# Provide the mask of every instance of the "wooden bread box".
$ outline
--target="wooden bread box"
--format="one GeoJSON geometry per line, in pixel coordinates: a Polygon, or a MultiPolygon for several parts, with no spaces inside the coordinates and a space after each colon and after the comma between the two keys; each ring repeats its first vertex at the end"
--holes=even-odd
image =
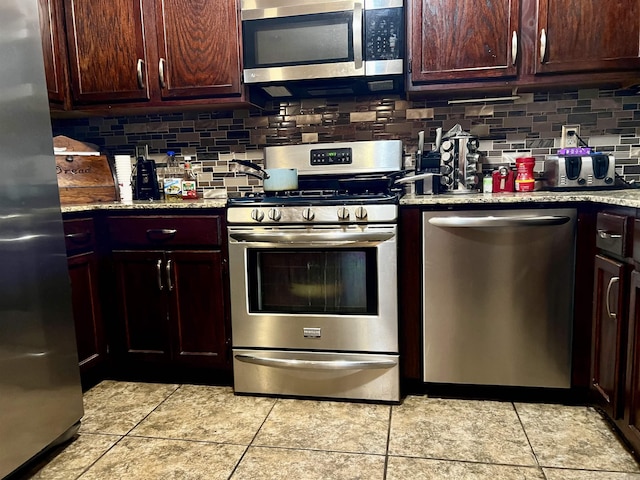
{"type": "Polygon", "coordinates": [[[62,136],[54,138],[54,143],[57,177],[61,205],[93,203],[104,202],[111,202],[119,200],[114,171],[107,155],[100,155],[89,145],[62,136]]]}

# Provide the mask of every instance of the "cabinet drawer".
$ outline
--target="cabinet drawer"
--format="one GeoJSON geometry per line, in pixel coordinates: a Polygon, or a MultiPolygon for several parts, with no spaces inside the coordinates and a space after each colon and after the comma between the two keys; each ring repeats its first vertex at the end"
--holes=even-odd
{"type": "Polygon", "coordinates": [[[111,242],[114,247],[140,247],[147,248],[156,246],[160,248],[175,247],[216,246],[222,244],[222,218],[216,214],[209,216],[195,216],[189,217],[167,216],[158,217],[154,216],[144,216],[112,217],[108,219],[108,225],[111,242]]]}
{"type": "Polygon", "coordinates": [[[80,251],[89,251],[94,249],[95,245],[95,235],[93,219],[87,218],[89,219],[75,219],[65,220],[63,224],[66,248],[68,253],[76,253],[80,251]]]}
{"type": "Polygon", "coordinates": [[[625,257],[630,255],[631,235],[631,222],[632,218],[624,215],[613,214],[600,211],[597,215],[596,244],[597,248],[620,257],[625,257]]]}

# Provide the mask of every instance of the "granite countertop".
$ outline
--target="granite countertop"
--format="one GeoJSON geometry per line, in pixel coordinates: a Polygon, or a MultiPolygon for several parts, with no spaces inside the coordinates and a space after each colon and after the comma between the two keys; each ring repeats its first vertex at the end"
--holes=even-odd
{"type": "MultiPolygon", "coordinates": [[[[482,193],[460,194],[419,195],[408,194],[401,198],[400,205],[417,205],[434,206],[441,205],[490,204],[545,203],[572,202],[585,202],[600,203],[635,208],[640,208],[640,189],[627,189],[621,190],[581,191],[561,192],[539,191],[527,193],[508,193],[486,194],[482,193]]],[[[227,204],[227,198],[216,198],[214,199],[202,199],[178,202],[154,201],[135,201],[127,203],[115,202],[74,205],[66,205],[62,207],[62,213],[71,213],[101,210],[167,210],[225,208],[227,204]]]]}
{"type": "Polygon", "coordinates": [[[623,190],[578,191],[562,192],[540,191],[523,193],[519,192],[489,194],[491,193],[451,194],[427,195],[405,195],[400,201],[400,205],[453,205],[476,204],[500,204],[533,203],[584,202],[600,203],[635,208],[640,208],[640,189],[627,189],[623,190]]]}
{"type": "Polygon", "coordinates": [[[107,210],[111,211],[134,210],[150,210],[169,209],[173,210],[196,209],[226,208],[227,198],[217,198],[213,199],[204,199],[169,202],[162,200],[134,201],[130,202],[105,202],[88,204],[70,205],[63,205],[61,209],[63,213],[70,213],[94,211],[107,210]]]}

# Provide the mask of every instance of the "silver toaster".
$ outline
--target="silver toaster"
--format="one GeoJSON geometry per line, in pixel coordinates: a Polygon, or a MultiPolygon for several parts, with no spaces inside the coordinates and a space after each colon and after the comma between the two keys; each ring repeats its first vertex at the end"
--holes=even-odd
{"type": "Polygon", "coordinates": [[[615,157],[609,154],[601,153],[591,153],[582,155],[556,155],[546,156],[544,162],[542,186],[553,189],[576,189],[602,187],[613,187],[615,183],[615,157]]]}

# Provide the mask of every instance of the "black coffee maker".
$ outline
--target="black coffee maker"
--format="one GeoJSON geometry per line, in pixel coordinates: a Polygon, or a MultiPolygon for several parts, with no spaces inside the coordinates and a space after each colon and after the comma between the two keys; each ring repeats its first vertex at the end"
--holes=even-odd
{"type": "Polygon", "coordinates": [[[144,145],[136,147],[136,157],[137,159],[135,171],[135,178],[134,199],[139,200],[160,200],[160,192],[155,161],[152,159],[148,159],[148,146],[144,145]]]}

